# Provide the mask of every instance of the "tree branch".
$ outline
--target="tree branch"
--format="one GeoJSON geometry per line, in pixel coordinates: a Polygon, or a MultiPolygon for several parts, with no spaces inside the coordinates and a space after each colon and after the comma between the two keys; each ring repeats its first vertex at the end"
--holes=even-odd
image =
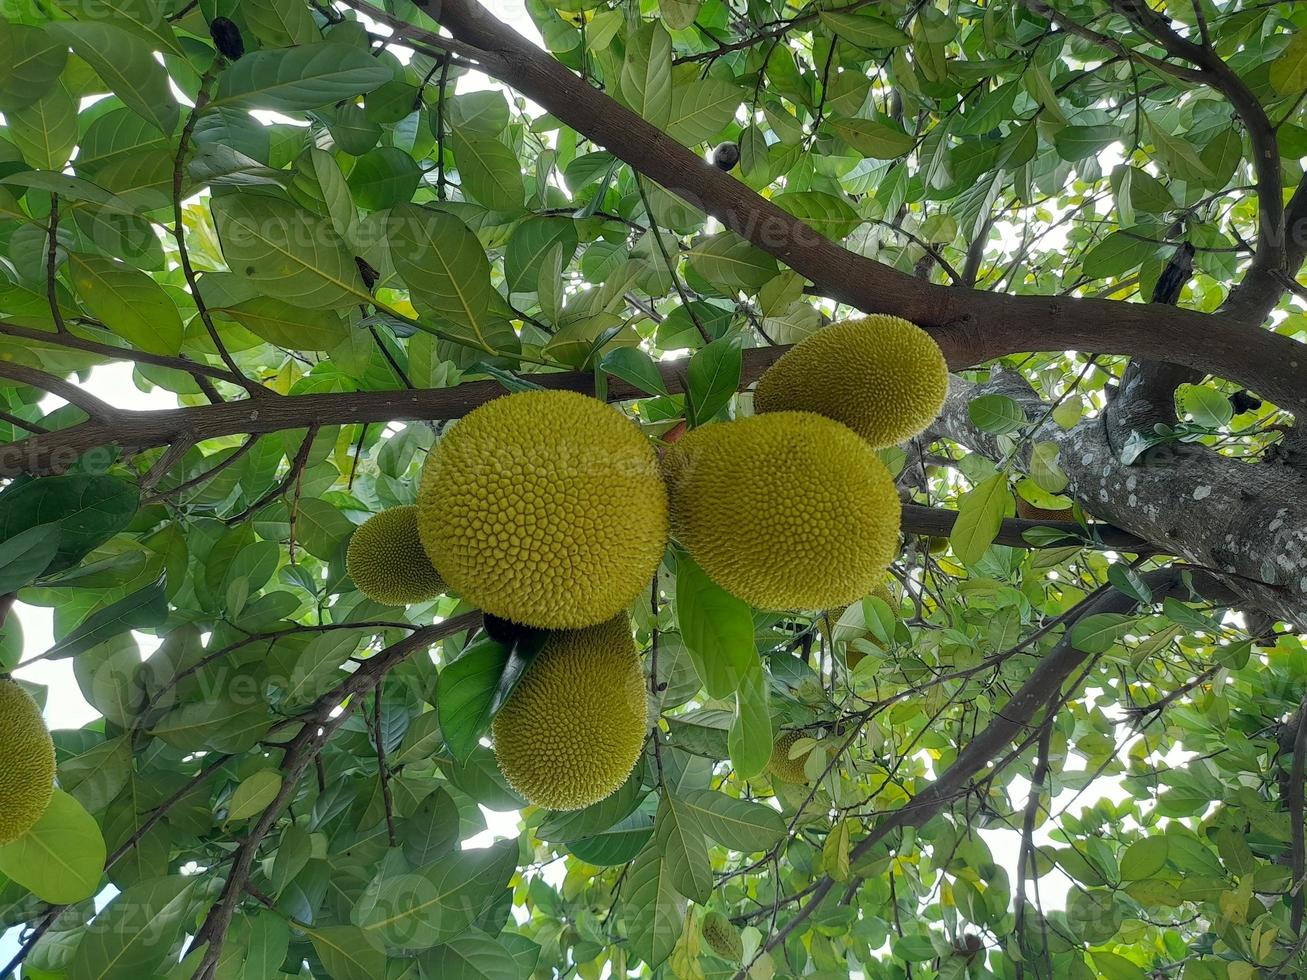
{"type": "MultiPolygon", "coordinates": [[[[84,390],[81,386],[65,379],[13,361],[0,361],[0,378],[4,378],[54,394],[87,413],[94,422],[111,427],[124,413],[84,390]]],[[[36,433],[40,437],[46,434],[36,433]]]]}
{"type": "MultiPolygon", "coordinates": [[[[1287,409],[1307,411],[1307,348],[1292,339],[1225,317],[1179,309],[1095,299],[1007,295],[928,283],[838,246],[725,172],[715,168],[656,127],[583,80],[488,13],[473,0],[444,0],[437,16],[454,37],[484,52],[481,69],[525,94],[639,172],[715,218],[817,284],[820,293],[864,311],[893,313],[929,329],[956,368],[1007,354],[1068,349],[1168,360],[1234,380],[1287,409]]],[[[412,26],[363,0],[344,0],[349,6],[394,28],[402,36],[437,44],[441,35],[412,26]]]]}

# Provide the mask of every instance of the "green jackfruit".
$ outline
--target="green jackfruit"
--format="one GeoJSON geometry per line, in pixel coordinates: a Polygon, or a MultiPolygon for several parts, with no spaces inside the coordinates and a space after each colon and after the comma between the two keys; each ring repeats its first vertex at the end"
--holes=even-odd
{"type": "Polygon", "coordinates": [[[948,368],[943,354],[931,336],[912,323],[894,316],[874,315],[833,325],[814,333],[797,344],[766,371],[757,386],[753,405],[758,413],[793,410],[815,412],[847,425],[877,449],[894,445],[920,433],[938,416],[948,391],[948,368]]]}
{"type": "Polygon", "coordinates": [[[625,613],[604,623],[579,630],[553,633],[532,661],[492,724],[495,751],[501,771],[513,789],[533,804],[555,810],[577,810],[608,797],[625,782],[640,755],[648,730],[645,680],[625,613]]]}
{"type": "Polygon", "coordinates": [[[847,427],[809,412],[778,412],[695,428],[669,450],[663,462],[672,502],[674,536],[720,587],[757,608],[776,611],[825,609],[845,605],[868,593],[880,580],[897,551],[901,508],[893,479],[870,447],[847,427]]]}
{"type": "Polygon", "coordinates": [[[346,558],[348,572],[359,590],[376,602],[396,606],[426,601],[443,593],[446,587],[423,548],[418,534],[417,506],[394,507],[376,514],[355,530],[350,540],[346,558]]]}
{"type": "Polygon", "coordinates": [[[799,739],[811,736],[799,731],[787,731],[780,734],[774,742],[773,749],[767,768],[774,778],[783,782],[795,784],[804,784],[808,782],[805,770],[805,765],[815,746],[802,753],[796,758],[791,758],[791,749],[799,739]]]}
{"type": "Polygon", "coordinates": [[[533,391],[509,395],[480,406],[455,425],[433,450],[424,469],[418,505],[418,526],[427,554],[453,590],[470,603],[498,617],[544,629],[572,629],[603,623],[624,609],[647,586],[662,557],[667,537],[667,500],[653,448],[638,428],[620,412],[593,398],[566,391],[533,391]]]}
{"type": "Polygon", "coordinates": [[[37,704],[17,682],[4,677],[0,682],[0,846],[23,836],[41,817],[52,799],[55,773],[55,754],[52,741],[37,704]]]}

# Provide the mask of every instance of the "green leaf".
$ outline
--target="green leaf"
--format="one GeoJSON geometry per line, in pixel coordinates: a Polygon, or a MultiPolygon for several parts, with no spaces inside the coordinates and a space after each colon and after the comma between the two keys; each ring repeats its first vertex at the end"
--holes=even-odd
{"type": "Polygon", "coordinates": [[[392,72],[363,49],[337,43],[323,42],[282,49],[269,49],[249,53],[225,69],[219,77],[215,94],[205,111],[228,107],[295,112],[329,105],[370,91],[391,80],[392,72]]]}
{"type": "Polygon", "coordinates": [[[139,493],[135,486],[115,477],[85,474],[41,478],[11,485],[0,494],[0,541],[5,541],[28,529],[40,526],[53,517],[59,528],[58,549],[47,570],[52,573],[72,567],[88,553],[128,525],[139,505],[139,493]]]}
{"type": "Polygon", "coordinates": [[[1086,653],[1104,653],[1136,625],[1135,617],[1118,613],[1097,613],[1082,618],[1076,621],[1069,634],[1070,643],[1077,649],[1086,653]]]}
{"type": "Polygon", "coordinates": [[[779,812],[769,806],[737,798],[712,790],[693,790],[685,793],[680,803],[694,818],[701,830],[708,836],[723,846],[746,854],[769,850],[783,838],[787,831],[786,822],[779,812]]]}
{"type": "Polygon", "coordinates": [[[185,53],[177,40],[162,4],[153,0],[62,0],[61,4],[72,15],[82,21],[110,22],[143,39],[154,49],[184,57],[185,53]]]}
{"type": "Polygon", "coordinates": [[[1269,75],[1271,83],[1278,92],[1286,96],[1296,97],[1307,89],[1307,30],[1299,30],[1295,33],[1286,47],[1271,63],[1269,75]]]}
{"type": "Polygon", "coordinates": [[[167,618],[168,604],[162,583],[157,582],[128,595],[93,613],[47,651],[46,656],[51,659],[61,659],[74,656],[128,630],[159,625],[167,618]]]}
{"type": "Polygon", "coordinates": [[[383,146],[374,148],[357,159],[348,176],[348,183],[355,205],[366,210],[380,210],[410,201],[422,180],[422,170],[412,156],[395,147],[383,146]]]}
{"type": "Polygon", "coordinates": [[[183,333],[182,321],[175,304],[159,285],[147,274],[102,256],[71,253],[68,260],[70,273],[81,302],[92,315],[125,340],[139,349],[154,354],[175,355],[180,352],[183,333]]]}
{"type": "Polygon", "coordinates": [[[792,191],[779,194],[772,198],[772,203],[803,221],[807,225],[830,239],[840,241],[862,223],[862,218],[847,201],[832,194],[816,191],[792,191]]]}
{"type": "Polygon", "coordinates": [[[329,222],[286,201],[265,195],[231,194],[214,199],[211,208],[225,258],[232,271],[256,284],[260,290],[279,299],[310,309],[337,308],[371,300],[351,253],[329,222]]]}
{"type": "Polygon", "coordinates": [[[701,240],[686,256],[691,268],[706,279],[729,290],[755,291],[776,275],[778,270],[775,259],[732,232],[722,232],[701,240]]]}
{"type": "Polygon", "coordinates": [[[1151,836],[1135,841],[1126,848],[1119,861],[1120,875],[1122,881],[1135,881],[1153,877],[1166,866],[1169,847],[1167,836],[1151,836]]]}
{"type": "Polygon", "coordinates": [[[1139,235],[1122,231],[1114,231],[1087,252],[1082,262],[1082,271],[1085,276],[1095,279],[1120,276],[1136,268],[1154,254],[1158,246],[1154,243],[1139,235]]]}
{"type": "Polygon", "coordinates": [[[522,209],[525,192],[520,163],[515,153],[498,139],[472,131],[468,132],[454,131],[450,136],[450,143],[464,192],[491,211],[516,213],[522,209]]]}
{"type": "Polygon", "coordinates": [[[664,791],[659,804],[655,821],[655,845],[661,853],[664,866],[673,886],[682,895],[700,904],[706,903],[712,892],[713,878],[707,848],[701,831],[688,812],[681,809],[673,794],[664,791]]]}
{"type": "Polygon", "coordinates": [[[305,930],[328,975],[334,980],[373,980],[386,974],[386,956],[384,950],[373,944],[365,931],[355,926],[338,925],[305,930]]]}
{"type": "Polygon", "coordinates": [[[22,109],[45,97],[54,89],[66,62],[67,46],[52,37],[44,28],[0,20],[0,63],[6,67],[0,78],[0,112],[9,113],[22,109]]]}
{"type": "Polygon", "coordinates": [[[465,224],[452,214],[404,204],[392,211],[393,225],[389,240],[391,258],[398,273],[410,289],[419,311],[429,311],[458,328],[456,333],[486,352],[511,351],[516,348],[516,339],[510,324],[495,312],[492,304],[496,295],[490,281],[490,264],[483,246],[465,224]]]}
{"type": "Polygon", "coordinates": [[[820,19],[830,30],[846,40],[858,45],[871,48],[889,48],[909,44],[911,39],[907,34],[891,24],[875,16],[824,10],[819,12],[820,19]]]}
{"type": "Polygon", "coordinates": [[[76,54],[87,62],[123,103],[166,135],[171,134],[177,127],[181,110],[172,96],[165,68],[154,59],[151,45],[137,36],[112,23],[87,21],[65,21],[51,25],[51,30],[66,39],[76,54]]]}
{"type": "Polygon", "coordinates": [[[960,560],[972,565],[981,558],[997,536],[1003,519],[1010,513],[1013,505],[1006,475],[1001,472],[986,479],[959,498],[957,519],[949,536],[953,550],[960,560]]]}
{"type": "Polygon", "coordinates": [[[233,821],[246,819],[260,813],[274,801],[282,787],[283,780],[280,771],[275,769],[263,769],[242,780],[233,792],[227,803],[227,820],[233,821]]]}
{"type": "Polygon", "coordinates": [[[1032,446],[1029,470],[1031,479],[1041,489],[1052,494],[1060,494],[1068,485],[1070,480],[1058,464],[1059,448],[1056,443],[1049,441],[1039,441],[1032,446]]]}
{"type": "Polygon", "coordinates": [[[426,980],[518,980],[522,975],[515,957],[503,943],[475,932],[454,939],[423,954],[419,962],[422,977],[426,980]]]}
{"type": "Polygon", "coordinates": [[[740,88],[724,79],[714,77],[696,78],[692,80],[680,80],[673,83],[670,112],[665,130],[671,137],[686,145],[693,145],[715,138],[730,123],[743,99],[740,88]]]}
{"type": "Polygon", "coordinates": [[[661,374],[650,356],[638,347],[616,347],[605,353],[600,366],[610,375],[623,379],[641,390],[652,394],[667,395],[668,391],[661,374]]]}
{"type": "Polygon", "coordinates": [[[687,394],[694,424],[702,424],[711,420],[727,406],[739,387],[742,369],[742,354],[737,335],[727,335],[706,345],[692,355],[687,373],[687,394]]]}
{"type": "Polygon", "coordinates": [[[1146,604],[1151,603],[1152,599],[1151,589],[1141,575],[1129,565],[1121,563],[1114,563],[1108,567],[1108,580],[1118,591],[1139,602],[1146,604]]]}
{"type": "Polygon", "coordinates": [[[1181,403],[1184,411],[1191,415],[1197,423],[1214,429],[1218,429],[1228,424],[1233,416],[1233,409],[1228,397],[1215,389],[1201,385],[1190,385],[1181,394],[1181,403]]]}
{"type": "Polygon", "coordinates": [[[72,904],[91,897],[98,889],[104,870],[106,847],[98,825],[77,800],[64,791],[56,789],[47,809],[31,829],[16,840],[0,847],[0,872],[29,890],[44,901],[54,904],[72,904]]]}
{"type": "Polygon", "coordinates": [[[629,868],[623,901],[627,910],[628,934],[631,950],[653,969],[667,960],[681,934],[686,904],[674,886],[667,864],[656,842],[651,840],[629,868]]]}
{"type": "Polygon", "coordinates": [[[211,311],[231,318],[260,338],[272,344],[294,350],[313,351],[329,351],[343,343],[349,337],[349,326],[335,311],[307,309],[282,300],[267,296],[257,296],[228,307],[213,307],[211,311]]]}
{"type": "Polygon", "coordinates": [[[671,37],[659,21],[655,20],[642,23],[637,31],[628,36],[620,80],[621,95],[626,104],[652,124],[661,128],[666,126],[671,116],[672,76],[671,37]]]}
{"type": "Polygon", "coordinates": [[[60,170],[67,162],[77,144],[78,136],[77,104],[62,84],[57,84],[38,100],[19,109],[7,111],[8,136],[21,153],[24,160],[33,167],[45,170],[60,170]]]}
{"type": "Polygon", "coordinates": [[[986,394],[973,399],[968,404],[968,413],[972,423],[983,431],[993,434],[1004,434],[1019,431],[1028,421],[1025,411],[1015,400],[1000,394],[986,394]]]}
{"type": "Polygon", "coordinates": [[[36,526],[20,532],[0,543],[0,595],[12,593],[32,582],[46,570],[57,552],[61,538],[59,525],[53,523],[36,526]]]}
{"type": "Polygon", "coordinates": [[[200,879],[193,876],[174,875],[144,881],[128,888],[113,898],[86,928],[73,956],[68,971],[69,980],[129,980],[152,975],[163,964],[181,933],[185,912],[190,904],[191,892],[200,879]]]}
{"type": "Polygon", "coordinates": [[[741,679],[736,691],[736,715],[728,734],[728,749],[732,763],[738,776],[743,779],[750,779],[761,773],[768,764],[773,746],[773,732],[769,712],[767,675],[756,657],[741,679]]]}
{"type": "Polygon", "coordinates": [[[243,0],[240,10],[254,35],[270,47],[278,48],[311,43],[320,40],[320,35],[308,7],[297,0],[243,0]]]}
{"type": "Polygon", "coordinates": [[[504,255],[505,278],[511,292],[535,292],[542,286],[545,258],[556,248],[560,270],[571,260],[578,242],[576,222],[567,217],[531,216],[522,221],[514,230],[505,248],[504,255]]]}
{"type": "Polygon", "coordinates": [[[734,693],[743,677],[758,660],[755,644],[752,614],[747,604],[731,595],[711,581],[703,570],[684,554],[677,562],[676,614],[681,636],[710,697],[723,698],[734,693]]]}
{"type": "Polygon", "coordinates": [[[875,120],[855,118],[829,120],[827,124],[837,137],[864,156],[876,159],[890,160],[902,156],[911,150],[915,142],[914,138],[896,127],[875,120]]]}
{"type": "Polygon", "coordinates": [[[1066,161],[1075,162],[1091,157],[1095,157],[1108,146],[1122,138],[1121,127],[1106,125],[1098,126],[1065,126],[1054,135],[1053,142],[1059,156],[1066,161]]]}
{"type": "Polygon", "coordinates": [[[461,762],[467,762],[491,722],[491,706],[509,658],[511,648],[505,644],[486,639],[476,642],[441,672],[437,693],[437,703],[442,734],[452,754],[461,762]]]}

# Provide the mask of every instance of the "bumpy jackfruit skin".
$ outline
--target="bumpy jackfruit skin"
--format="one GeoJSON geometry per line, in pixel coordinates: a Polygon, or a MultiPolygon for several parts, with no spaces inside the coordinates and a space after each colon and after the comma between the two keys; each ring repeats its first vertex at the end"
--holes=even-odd
{"type": "Polygon", "coordinates": [[[423,547],[418,532],[416,504],[391,508],[376,514],[354,531],[346,555],[347,570],[360,591],[376,602],[396,606],[425,601],[444,593],[446,587],[423,547]]]}
{"type": "Polygon", "coordinates": [[[664,552],[668,530],[667,498],[652,445],[632,422],[613,408],[593,398],[567,391],[531,391],[502,397],[477,408],[452,428],[431,453],[424,469],[418,503],[418,524],[423,544],[435,567],[458,595],[495,616],[545,629],[573,629],[604,622],[625,608],[648,584],[664,552]]]}
{"type": "Polygon", "coordinates": [[[713,953],[733,963],[739,963],[743,957],[743,942],[739,931],[722,912],[713,910],[706,913],[701,924],[701,934],[706,945],[713,953]]]}
{"type": "Polygon", "coordinates": [[[1016,498],[1016,508],[1017,516],[1026,520],[1051,521],[1059,522],[1075,520],[1074,512],[1072,508],[1058,510],[1043,508],[1029,502],[1018,494],[1016,498]]]}
{"type": "Polygon", "coordinates": [[[691,431],[668,451],[663,464],[672,503],[673,534],[717,585],[759,609],[777,611],[826,609],[854,602],[877,584],[897,551],[901,507],[893,480],[870,447],[848,428],[814,413],[779,412],[708,425],[691,431]]]}
{"type": "Polygon", "coordinates": [[[10,843],[25,834],[44,813],[52,798],[55,773],[55,754],[52,741],[37,704],[14,680],[0,678],[0,845],[10,843]]]}
{"type": "Polygon", "coordinates": [[[802,753],[796,758],[790,758],[790,750],[799,739],[808,736],[796,731],[783,732],[775,741],[767,768],[774,778],[783,782],[795,784],[804,784],[808,782],[804,766],[813,749],[802,753]]]}
{"type": "Polygon", "coordinates": [[[948,391],[948,368],[941,350],[929,334],[908,321],[893,316],[875,315],[831,325],[800,341],[765,372],[755,389],[754,406],[758,413],[787,410],[813,411],[849,426],[877,449],[894,445],[920,433],[938,416],[948,391]]]}
{"type": "Polygon", "coordinates": [[[577,810],[612,795],[626,781],[640,755],[648,728],[645,680],[625,613],[606,622],[585,629],[553,633],[526,669],[515,690],[492,722],[494,746],[501,772],[515,791],[534,805],[556,810],[577,810]]]}

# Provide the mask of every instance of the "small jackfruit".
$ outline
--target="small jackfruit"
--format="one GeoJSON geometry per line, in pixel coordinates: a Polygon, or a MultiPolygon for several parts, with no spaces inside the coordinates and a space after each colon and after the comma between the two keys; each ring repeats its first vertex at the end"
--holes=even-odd
{"type": "Polygon", "coordinates": [[[418,533],[417,506],[409,505],[390,508],[376,514],[355,530],[349,544],[346,557],[347,570],[359,590],[375,602],[397,606],[429,600],[443,593],[446,587],[423,547],[418,533]]]}
{"type": "Polygon", "coordinates": [[[811,412],[777,412],[695,428],[669,450],[663,462],[673,510],[673,534],[718,585],[756,608],[777,611],[823,609],[848,604],[873,589],[897,552],[901,507],[893,479],[869,446],[848,428],[811,412]]]}
{"type": "Polygon", "coordinates": [[[555,810],[573,810],[586,807],[612,794],[627,780],[640,754],[648,729],[645,680],[625,613],[597,626],[551,634],[492,723],[494,747],[501,772],[516,792],[533,804],[555,810]]]}
{"type": "Polygon", "coordinates": [[[44,813],[52,798],[55,773],[55,754],[52,741],[37,704],[16,681],[0,678],[0,845],[14,841],[26,833],[44,813]]]}
{"type": "Polygon", "coordinates": [[[1065,522],[1071,522],[1075,520],[1073,508],[1059,509],[1050,509],[1040,507],[1028,501],[1019,494],[1015,494],[1017,517],[1026,520],[1065,522]]]}
{"type": "Polygon", "coordinates": [[[701,924],[701,934],[707,947],[718,956],[733,963],[740,963],[743,957],[743,942],[739,931],[723,913],[712,909],[706,913],[701,924]]]}
{"type": "Polygon", "coordinates": [[[847,425],[877,449],[894,445],[920,433],[938,416],[948,391],[948,367],[939,347],[926,331],[899,317],[874,315],[835,324],[808,336],[777,360],[762,376],[755,391],[754,404],[757,413],[791,410],[815,412],[847,425]]]}
{"type": "Polygon", "coordinates": [[[568,391],[529,391],[498,398],[470,412],[435,446],[424,468],[418,504],[418,524],[422,542],[435,567],[458,595],[492,615],[543,629],[572,629],[604,622],[625,608],[648,584],[663,555],[668,529],[667,499],[654,450],[637,426],[615,409],[595,399],[568,391]]]}
{"type": "Polygon", "coordinates": [[[811,737],[800,731],[786,731],[779,735],[774,744],[767,768],[774,778],[783,782],[795,784],[804,784],[808,782],[805,770],[805,765],[815,746],[802,753],[796,758],[791,758],[791,749],[800,738],[811,737]]]}

